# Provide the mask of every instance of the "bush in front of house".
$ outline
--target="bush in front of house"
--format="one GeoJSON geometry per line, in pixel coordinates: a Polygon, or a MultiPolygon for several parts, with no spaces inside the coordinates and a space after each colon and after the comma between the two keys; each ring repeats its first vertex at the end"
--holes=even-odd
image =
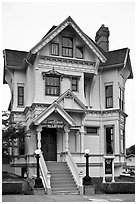
{"type": "Polygon", "coordinates": [[[112,193],[115,194],[119,194],[117,193],[121,194],[119,193],[124,194],[131,193],[135,193],[135,183],[133,182],[120,182],[122,183],[118,182],[120,183],[116,182],[112,183],[113,182],[105,182],[107,183],[102,183],[101,186],[102,191],[105,193],[112,194],[112,193]]]}
{"type": "Polygon", "coordinates": [[[28,195],[33,194],[32,186],[30,184],[30,180],[32,179],[25,179],[21,177],[18,175],[11,173],[6,172],[2,172],[2,194],[24,194],[28,195]]]}
{"type": "Polygon", "coordinates": [[[13,183],[9,182],[6,182],[2,183],[2,192],[3,196],[5,194],[21,194],[22,190],[22,183],[18,183],[20,182],[16,183],[12,182],[13,183]]]}

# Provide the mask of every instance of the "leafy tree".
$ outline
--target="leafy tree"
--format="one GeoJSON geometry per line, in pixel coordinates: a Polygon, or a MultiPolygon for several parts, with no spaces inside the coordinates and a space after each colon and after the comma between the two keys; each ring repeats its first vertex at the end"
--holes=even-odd
{"type": "Polygon", "coordinates": [[[14,139],[19,138],[20,138],[20,139],[24,137],[25,133],[24,128],[25,127],[20,124],[22,123],[17,123],[11,124],[10,121],[10,113],[8,112],[2,112],[2,154],[5,155],[9,155],[9,149],[13,144],[14,139]]]}

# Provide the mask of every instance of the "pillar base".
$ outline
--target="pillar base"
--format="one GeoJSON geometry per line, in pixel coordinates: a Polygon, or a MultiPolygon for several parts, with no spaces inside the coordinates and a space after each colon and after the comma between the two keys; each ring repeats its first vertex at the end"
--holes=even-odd
{"type": "Polygon", "coordinates": [[[45,195],[45,191],[44,188],[34,188],[33,191],[34,195],[45,195]]]}
{"type": "Polygon", "coordinates": [[[84,194],[87,195],[94,195],[95,193],[95,185],[85,185],[84,188],[84,194]]]}

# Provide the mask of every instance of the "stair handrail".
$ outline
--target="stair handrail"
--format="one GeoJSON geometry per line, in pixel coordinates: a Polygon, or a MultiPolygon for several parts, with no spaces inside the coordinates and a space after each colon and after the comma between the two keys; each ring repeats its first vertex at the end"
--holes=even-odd
{"type": "Polygon", "coordinates": [[[68,165],[68,166],[70,169],[75,181],[77,186],[80,187],[78,186],[82,186],[80,178],[80,172],[79,172],[75,162],[69,150],[68,149],[66,156],[66,161],[68,165]]]}
{"type": "Polygon", "coordinates": [[[42,153],[41,151],[40,155],[40,159],[39,160],[41,173],[43,185],[45,189],[51,189],[50,180],[50,174],[48,170],[42,153]]]}

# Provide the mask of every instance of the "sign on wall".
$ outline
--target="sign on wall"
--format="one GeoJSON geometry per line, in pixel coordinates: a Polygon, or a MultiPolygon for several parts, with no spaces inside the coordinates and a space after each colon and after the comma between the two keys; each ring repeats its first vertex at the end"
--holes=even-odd
{"type": "Polygon", "coordinates": [[[46,120],[48,121],[44,121],[44,126],[45,124],[47,128],[63,128],[64,126],[64,125],[63,121],[55,120],[46,120]]]}

